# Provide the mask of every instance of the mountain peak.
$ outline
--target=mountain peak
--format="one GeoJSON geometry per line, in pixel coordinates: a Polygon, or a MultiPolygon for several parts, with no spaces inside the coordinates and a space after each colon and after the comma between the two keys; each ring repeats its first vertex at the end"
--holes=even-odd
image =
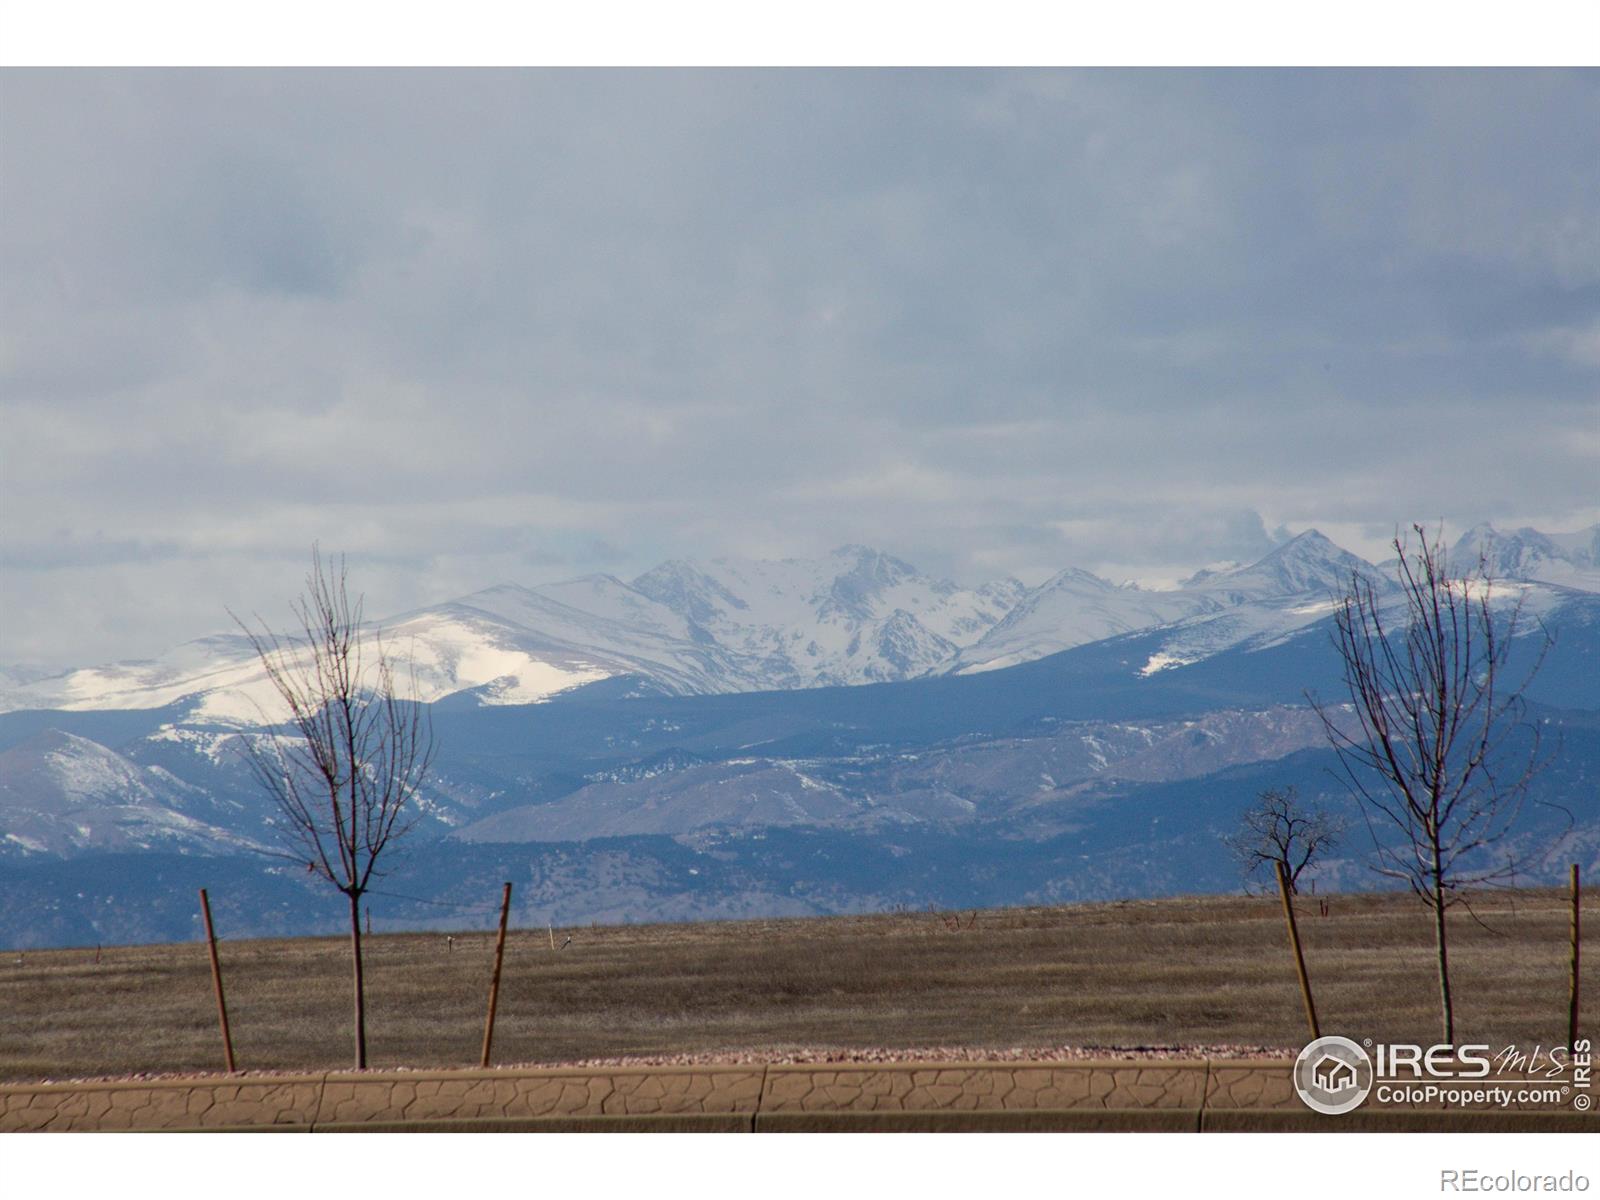
{"type": "Polygon", "coordinates": [[[1339,556],[1347,553],[1314,527],[1296,535],[1272,550],[1259,561],[1265,561],[1276,556],[1304,556],[1314,554],[1324,556],[1339,556]]]}
{"type": "Polygon", "coordinates": [[[1343,549],[1315,529],[1308,529],[1275,548],[1254,563],[1231,570],[1194,576],[1187,585],[1241,599],[1337,592],[1346,587],[1353,572],[1372,578],[1377,586],[1383,586],[1367,561],[1343,549]]]}
{"type": "Polygon", "coordinates": [[[835,548],[829,555],[829,559],[841,559],[853,565],[852,573],[863,574],[884,582],[894,582],[919,575],[917,569],[908,563],[882,551],[859,544],[849,544],[835,548]]]}
{"type": "Polygon", "coordinates": [[[633,589],[679,613],[698,628],[713,622],[723,604],[739,610],[746,608],[747,603],[693,562],[685,560],[671,560],[662,563],[634,579],[631,585],[633,589]]]}
{"type": "Polygon", "coordinates": [[[1497,531],[1489,522],[1483,522],[1471,528],[1459,538],[1449,552],[1452,573],[1463,574],[1476,569],[1479,563],[1491,578],[1549,582],[1592,589],[1600,569],[1600,525],[1573,533],[1548,535],[1530,527],[1522,527],[1510,532],[1497,531]]]}
{"type": "Polygon", "coordinates": [[[1117,585],[1087,570],[1076,567],[1069,567],[1060,571],[1038,587],[1037,591],[1042,592],[1049,590],[1080,590],[1087,588],[1093,591],[1117,591],[1117,585]]]}

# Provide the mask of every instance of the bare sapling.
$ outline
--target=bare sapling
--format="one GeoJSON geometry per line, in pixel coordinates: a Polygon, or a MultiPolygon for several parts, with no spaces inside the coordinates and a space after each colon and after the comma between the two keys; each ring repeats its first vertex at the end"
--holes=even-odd
{"type": "Polygon", "coordinates": [[[1446,912],[1459,903],[1470,909],[1470,889],[1511,884],[1521,865],[1506,845],[1541,761],[1538,727],[1525,719],[1523,695],[1551,642],[1544,633],[1528,668],[1512,679],[1511,650],[1525,622],[1520,602],[1500,606],[1483,555],[1466,575],[1452,575],[1442,540],[1415,524],[1416,547],[1398,535],[1392,543],[1397,555],[1397,596],[1380,593],[1369,576],[1354,570],[1342,595],[1336,598],[1333,641],[1342,660],[1350,704],[1335,706],[1311,698],[1372,834],[1380,873],[1406,883],[1432,912],[1443,1042],[1453,1043],[1455,1029],[1446,912]]]}
{"type": "Polygon", "coordinates": [[[433,761],[434,745],[428,708],[419,701],[414,675],[406,688],[397,683],[395,665],[379,633],[364,624],[362,598],[350,596],[344,557],[326,564],[315,546],[303,594],[293,602],[301,633],[283,640],[263,624],[254,630],[240,621],[277,699],[277,712],[262,711],[263,734],[242,738],[256,778],[276,803],[287,856],[346,896],[350,925],[355,1054],[356,1068],[367,1066],[367,1048],[361,914],[361,898],[380,874],[379,865],[392,844],[413,826],[417,796],[433,761]]]}

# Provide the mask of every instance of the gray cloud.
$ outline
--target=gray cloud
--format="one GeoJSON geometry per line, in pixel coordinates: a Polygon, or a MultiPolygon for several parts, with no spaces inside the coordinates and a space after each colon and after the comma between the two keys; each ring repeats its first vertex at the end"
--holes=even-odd
{"type": "Polygon", "coordinates": [[[1575,526],[1599,519],[1600,95],[1596,72],[828,71],[11,71],[0,75],[0,544],[7,631],[0,658],[64,662],[149,652],[295,587],[308,542],[348,548],[377,609],[408,607],[476,586],[603,569],[625,574],[671,554],[803,553],[863,540],[967,580],[1076,564],[1159,578],[1271,545],[1266,528],[1320,526],[1372,549],[1397,521],[1498,519],[1575,526]]]}

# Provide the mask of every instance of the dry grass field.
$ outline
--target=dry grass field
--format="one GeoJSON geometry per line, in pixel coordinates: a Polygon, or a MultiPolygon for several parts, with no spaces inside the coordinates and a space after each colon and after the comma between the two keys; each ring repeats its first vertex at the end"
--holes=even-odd
{"type": "MultiPolygon", "coordinates": [[[[963,913],[958,930],[932,913],[559,930],[553,953],[545,929],[514,931],[508,940],[494,1055],[499,1063],[562,1062],[604,1057],[790,1051],[807,1048],[1251,1046],[1295,1049],[1305,1041],[1304,1020],[1278,899],[1211,897],[963,913]]],[[[89,950],[8,952],[0,962],[0,1080],[221,1069],[221,1056],[205,947],[186,944],[89,950]]],[[[1326,918],[1313,897],[1301,898],[1300,919],[1324,1031],[1385,1040],[1435,1041],[1437,1009],[1429,915],[1410,895],[1332,896],[1326,918]]],[[[1565,898],[1549,891],[1491,896],[1476,906],[1488,930],[1457,910],[1452,919],[1459,1040],[1546,1046],[1565,1041],[1569,912],[1565,898]]],[[[340,939],[223,942],[221,953],[238,1061],[242,1069],[345,1068],[351,1057],[348,944],[340,939]]],[[[453,951],[442,934],[376,936],[367,941],[371,1066],[476,1066],[492,960],[492,934],[457,934],[453,951]]],[[[1584,994],[1600,1004],[1599,952],[1588,953],[1584,994]]],[[[1600,901],[1586,896],[1585,927],[1600,930],[1600,901]]]]}

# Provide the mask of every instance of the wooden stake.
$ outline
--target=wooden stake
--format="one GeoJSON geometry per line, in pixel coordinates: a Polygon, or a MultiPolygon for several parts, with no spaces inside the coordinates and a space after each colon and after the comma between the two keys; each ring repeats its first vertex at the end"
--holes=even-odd
{"type": "Polygon", "coordinates": [[[1282,862],[1277,860],[1275,867],[1289,935],[1295,958],[1299,981],[1312,1041],[1321,1036],[1291,899],[1288,877],[1282,862]]]}
{"type": "Polygon", "coordinates": [[[512,886],[511,882],[505,882],[495,953],[495,959],[488,1005],[488,1010],[480,1066],[487,1069],[490,1065],[491,1047],[496,1012],[512,886]]]}
{"type": "Polygon", "coordinates": [[[209,951],[210,962],[225,1054],[226,1069],[230,1074],[236,1070],[219,960],[207,890],[201,887],[199,895],[209,951]]]}
{"type": "Polygon", "coordinates": [[[1578,863],[1572,863],[1570,876],[1571,890],[1571,936],[1569,1014],[1567,1045],[1570,1051],[1578,1039],[1580,1000],[1579,980],[1580,974],[1580,872],[1578,863]]]}

